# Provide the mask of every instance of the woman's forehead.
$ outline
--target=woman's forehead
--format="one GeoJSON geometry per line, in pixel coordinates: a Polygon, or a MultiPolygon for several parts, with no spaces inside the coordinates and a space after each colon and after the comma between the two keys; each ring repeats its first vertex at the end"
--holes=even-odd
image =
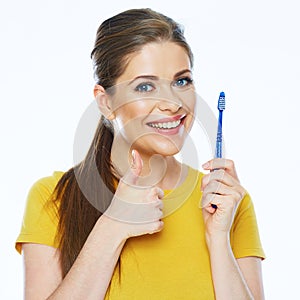
{"type": "Polygon", "coordinates": [[[179,72],[187,69],[191,69],[190,59],[185,49],[178,45],[173,42],[157,42],[155,43],[150,43],[145,45],[141,50],[129,57],[128,63],[126,68],[122,75],[118,78],[117,83],[128,81],[142,75],[149,75],[156,76],[162,79],[172,79],[179,72]]]}

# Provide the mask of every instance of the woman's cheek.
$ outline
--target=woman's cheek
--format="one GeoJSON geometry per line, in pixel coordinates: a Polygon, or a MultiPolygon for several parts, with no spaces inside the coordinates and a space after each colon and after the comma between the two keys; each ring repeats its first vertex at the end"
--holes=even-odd
{"type": "Polygon", "coordinates": [[[184,125],[186,133],[187,131],[188,133],[191,129],[194,121],[194,115],[190,114],[186,117],[184,125]]]}

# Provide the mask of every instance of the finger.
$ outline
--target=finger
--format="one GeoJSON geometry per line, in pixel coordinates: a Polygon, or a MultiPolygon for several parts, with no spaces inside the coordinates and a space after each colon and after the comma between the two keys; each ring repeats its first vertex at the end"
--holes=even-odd
{"type": "Polygon", "coordinates": [[[158,232],[162,230],[164,225],[164,222],[160,220],[156,222],[155,221],[152,225],[151,223],[152,227],[152,229],[149,233],[149,234],[153,234],[158,232]]]}
{"type": "Polygon", "coordinates": [[[213,192],[223,194],[229,194],[227,195],[233,194],[237,192],[238,193],[240,198],[242,199],[246,195],[246,191],[240,184],[238,180],[233,177],[225,171],[221,169],[212,172],[208,174],[203,176],[201,186],[202,193],[205,189],[205,192],[213,192]],[[212,186],[215,190],[215,191],[206,188],[211,182],[215,182],[212,186]],[[225,189],[226,190],[220,188],[223,186],[219,184],[223,184],[225,189]]]}
{"type": "Polygon", "coordinates": [[[233,201],[231,197],[222,195],[213,194],[209,194],[202,198],[202,203],[201,201],[202,208],[209,208],[210,210],[216,206],[220,209],[228,206],[232,206],[235,205],[235,201],[233,201]]]}
{"type": "Polygon", "coordinates": [[[131,164],[129,169],[126,173],[122,178],[122,181],[129,185],[136,185],[137,182],[139,177],[141,174],[143,166],[143,162],[141,157],[137,150],[132,150],[132,164],[131,164]]]}
{"type": "Polygon", "coordinates": [[[219,170],[215,170],[212,172],[203,176],[202,179],[201,190],[203,191],[207,185],[210,181],[215,180],[225,184],[225,185],[233,187],[234,186],[239,184],[238,180],[236,179],[225,171],[224,169],[217,169],[219,170]]]}
{"type": "Polygon", "coordinates": [[[159,200],[154,201],[146,203],[138,202],[140,203],[135,203],[124,201],[114,196],[112,203],[104,213],[104,214],[112,219],[117,220],[121,222],[133,224],[141,224],[154,222],[160,220],[163,216],[163,212],[160,206],[159,200]]]}
{"type": "Polygon", "coordinates": [[[232,160],[221,158],[215,158],[211,160],[210,160],[204,164],[202,166],[204,170],[207,170],[212,171],[216,169],[223,169],[227,171],[230,175],[237,179],[238,179],[237,174],[235,168],[234,162],[232,160]]]}
{"type": "Polygon", "coordinates": [[[163,206],[163,201],[158,199],[158,201],[157,199],[154,203],[154,208],[157,208],[161,210],[163,209],[164,205],[163,206]]]}
{"type": "Polygon", "coordinates": [[[200,208],[204,208],[210,213],[214,213],[218,207],[217,204],[213,203],[212,200],[213,200],[215,196],[219,195],[220,194],[211,193],[209,194],[203,194],[203,195],[200,201],[199,206],[200,208]]]}
{"type": "Polygon", "coordinates": [[[212,205],[214,208],[219,207],[220,203],[218,201],[226,201],[237,204],[238,203],[243,199],[243,195],[238,191],[233,189],[228,189],[225,185],[224,189],[219,187],[219,191],[217,193],[213,192],[208,192],[203,194],[202,201],[202,205],[203,207],[207,206],[212,205]]]}
{"type": "Polygon", "coordinates": [[[208,213],[213,214],[214,214],[217,209],[217,208],[212,205],[208,206],[202,207],[204,206],[200,207],[208,212],[208,213]]]}
{"type": "Polygon", "coordinates": [[[206,186],[203,191],[203,195],[212,194],[226,194],[226,195],[231,193],[231,190],[227,186],[220,182],[213,180],[214,181],[210,181],[206,186]]]}
{"type": "Polygon", "coordinates": [[[245,191],[242,186],[238,185],[233,186],[229,186],[221,182],[215,180],[211,180],[206,186],[203,191],[203,196],[208,195],[206,194],[211,194],[226,195],[234,197],[235,199],[240,200],[244,197],[245,193],[245,191]]]}
{"type": "Polygon", "coordinates": [[[158,200],[148,203],[148,210],[152,212],[153,220],[158,220],[164,217],[163,207],[163,203],[162,200],[158,200]]]}
{"type": "Polygon", "coordinates": [[[151,190],[149,196],[152,197],[156,198],[161,199],[164,197],[164,191],[158,187],[155,187],[151,188],[151,190]]]}
{"type": "Polygon", "coordinates": [[[212,202],[216,199],[213,199],[218,195],[214,194],[207,194],[202,196],[199,206],[200,208],[204,208],[209,211],[207,212],[213,213],[216,209],[217,208],[213,206],[217,204],[215,204],[212,202]]]}

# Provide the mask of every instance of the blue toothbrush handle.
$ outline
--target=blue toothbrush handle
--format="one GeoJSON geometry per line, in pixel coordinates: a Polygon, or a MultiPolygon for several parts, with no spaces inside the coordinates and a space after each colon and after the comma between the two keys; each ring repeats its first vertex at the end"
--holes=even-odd
{"type": "MultiPolygon", "coordinates": [[[[215,157],[218,158],[222,158],[222,121],[223,111],[219,111],[218,126],[216,142],[215,157]]],[[[213,204],[210,205],[215,209],[219,208],[216,206],[218,205],[213,204]]]]}
{"type": "Polygon", "coordinates": [[[219,111],[218,127],[217,134],[216,142],[215,157],[218,158],[222,158],[222,118],[223,112],[221,111],[219,111]]]}
{"type": "Polygon", "coordinates": [[[216,145],[216,152],[215,157],[218,158],[222,158],[222,142],[218,142],[217,140],[216,145]]]}

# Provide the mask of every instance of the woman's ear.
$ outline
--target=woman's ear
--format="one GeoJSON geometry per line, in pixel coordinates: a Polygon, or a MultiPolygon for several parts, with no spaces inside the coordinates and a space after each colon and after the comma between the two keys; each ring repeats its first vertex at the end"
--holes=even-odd
{"type": "Polygon", "coordinates": [[[99,109],[102,114],[109,120],[113,120],[115,117],[115,115],[111,107],[111,105],[109,97],[105,91],[105,89],[100,85],[96,84],[94,88],[94,93],[95,99],[97,103],[99,109]]]}

